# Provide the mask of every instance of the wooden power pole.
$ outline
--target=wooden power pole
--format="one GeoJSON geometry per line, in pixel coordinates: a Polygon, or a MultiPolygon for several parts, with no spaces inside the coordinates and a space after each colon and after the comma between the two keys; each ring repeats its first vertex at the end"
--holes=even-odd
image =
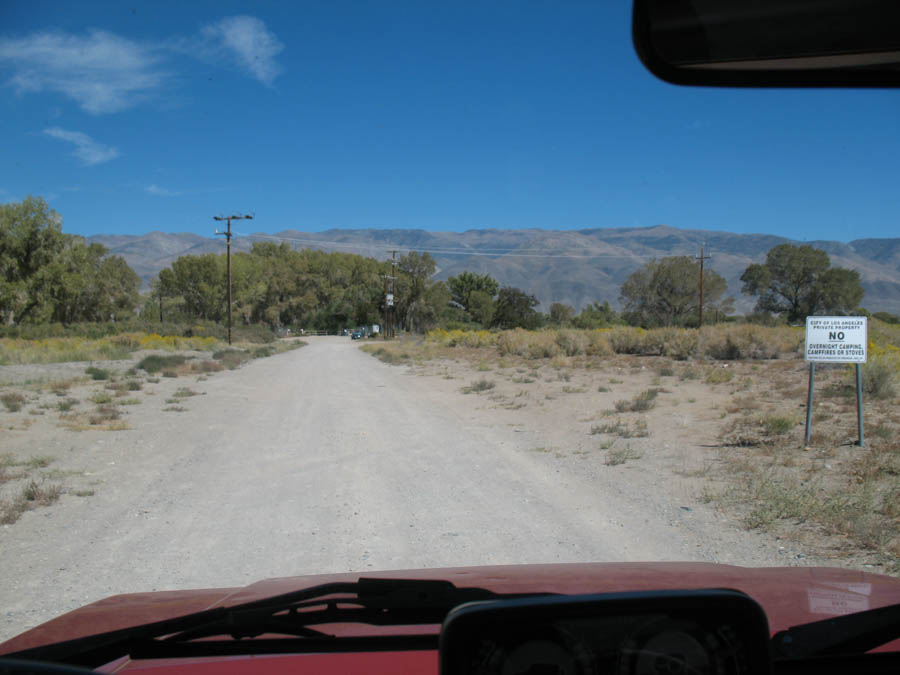
{"type": "Polygon", "coordinates": [[[395,303],[394,290],[394,283],[396,276],[395,268],[396,264],[396,251],[392,251],[391,274],[384,276],[385,286],[385,308],[383,337],[386,339],[395,337],[394,320],[394,307],[395,303]]]}
{"type": "Polygon", "coordinates": [[[704,253],[704,245],[701,245],[699,258],[699,306],[698,329],[702,328],[703,322],[704,289],[704,261],[711,258],[704,253]]]}
{"type": "Polygon", "coordinates": [[[225,235],[227,244],[227,255],[226,264],[227,270],[226,274],[227,278],[227,298],[228,344],[232,345],[232,300],[231,283],[230,244],[232,236],[231,225],[231,220],[252,219],[253,215],[232,215],[230,216],[214,216],[214,220],[219,221],[227,221],[227,229],[224,233],[216,230],[215,235],[225,235]]]}

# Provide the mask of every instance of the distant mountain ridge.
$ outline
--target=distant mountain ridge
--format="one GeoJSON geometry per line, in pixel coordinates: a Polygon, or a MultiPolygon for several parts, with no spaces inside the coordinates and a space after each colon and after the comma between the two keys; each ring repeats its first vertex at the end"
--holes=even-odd
{"type": "MultiPolygon", "coordinates": [[[[682,229],[662,225],[643,228],[603,228],[576,230],[510,230],[488,229],[456,232],[392,229],[328,230],[314,233],[286,230],[273,235],[261,234],[233,237],[232,250],[247,252],[255,241],[285,241],[296,249],[305,248],[354,253],[386,260],[395,249],[398,256],[413,250],[430,252],[439,265],[435,278],[442,280],[466,270],[492,275],[503,285],[516,286],[537,297],[545,311],[553,301],[573,305],[577,310],[594,301],[607,301],[618,307],[619,287],[630,274],[649,259],[677,255],[698,256],[702,244],[711,258],[706,264],[726,279],[739,312],[751,311],[756,300],[741,294],[740,276],[749,264],[763,261],[768,250],[782,243],[809,244],[827,251],[834,265],[854,269],[860,273],[866,293],[862,304],[869,310],[900,314],[900,238],[860,239],[847,243],[828,241],[799,242],[771,234],[738,234],[719,231],[682,229]]],[[[146,283],[180,256],[225,252],[225,239],[186,233],[174,234],[155,231],[145,235],[98,235],[87,238],[107,247],[113,255],[121,255],[146,283]]]]}

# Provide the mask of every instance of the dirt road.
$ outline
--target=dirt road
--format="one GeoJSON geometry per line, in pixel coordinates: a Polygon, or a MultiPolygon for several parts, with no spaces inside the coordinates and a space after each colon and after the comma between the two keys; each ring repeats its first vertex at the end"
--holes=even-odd
{"type": "Polygon", "coordinates": [[[25,513],[17,523],[0,529],[0,640],[84,603],[115,593],[178,588],[241,585],[267,577],[327,572],[509,563],[642,560],[710,560],[756,564],[783,564],[776,554],[709,514],[680,506],[650,475],[605,472],[529,450],[527,433],[495,422],[489,410],[475,410],[474,400],[432,378],[415,377],[364,354],[346,338],[312,338],[307,348],[255,361],[192,386],[205,395],[192,397],[181,414],[134,411],[129,431],[76,433],[60,429],[49,443],[99,482],[95,496],[83,499],[66,495],[52,507],[25,513]]]}

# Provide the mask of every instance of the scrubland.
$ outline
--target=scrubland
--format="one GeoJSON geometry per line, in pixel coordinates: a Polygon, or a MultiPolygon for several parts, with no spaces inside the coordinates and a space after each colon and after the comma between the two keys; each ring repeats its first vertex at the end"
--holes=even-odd
{"type": "Polygon", "coordinates": [[[189,412],[188,398],[202,394],[199,384],[219,372],[240,367],[244,362],[303,346],[298,340],[284,340],[269,344],[237,343],[231,347],[215,337],[189,337],[140,333],[129,333],[99,337],[0,338],[0,526],[15,523],[24,512],[54,503],[64,494],[80,497],[93,497],[95,486],[89,472],[57,468],[60,455],[36,453],[30,450],[55,435],[55,446],[66,446],[63,434],[87,431],[124,432],[132,428],[129,420],[138,410],[160,412],[154,424],[165,424],[165,414],[189,412]],[[32,437],[34,444],[20,441],[32,437]]]}
{"type": "Polygon", "coordinates": [[[811,442],[804,443],[809,369],[803,358],[804,329],[735,324],[706,327],[701,331],[686,329],[644,330],[626,327],[598,330],[433,331],[425,337],[367,344],[362,348],[388,363],[410,366],[411,373],[460,380],[458,391],[489,410],[498,423],[528,429],[540,440],[534,451],[600,464],[612,471],[654,472],[688,492],[696,504],[714,508],[741,527],[805,546],[813,554],[840,564],[871,567],[897,574],[900,570],[900,411],[897,406],[900,341],[899,328],[871,319],[867,363],[862,367],[865,429],[864,447],[858,446],[854,365],[817,364],[811,442]]]}

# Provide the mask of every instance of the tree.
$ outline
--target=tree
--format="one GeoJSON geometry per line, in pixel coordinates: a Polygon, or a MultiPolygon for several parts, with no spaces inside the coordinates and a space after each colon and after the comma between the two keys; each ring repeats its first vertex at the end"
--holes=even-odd
{"type": "Polygon", "coordinates": [[[833,268],[825,271],[818,280],[817,297],[818,309],[825,314],[840,315],[845,315],[855,312],[859,306],[864,294],[858,271],[845,268],[833,268]]]}
{"type": "Polygon", "coordinates": [[[434,325],[438,312],[444,307],[435,307],[429,301],[427,292],[434,283],[431,278],[436,269],[436,263],[428,252],[420,254],[414,250],[399,259],[397,267],[399,273],[395,283],[395,307],[398,324],[411,331],[420,332],[434,325]]]}
{"type": "Polygon", "coordinates": [[[499,283],[489,275],[480,275],[465,270],[458,277],[448,277],[447,284],[452,295],[452,300],[471,314],[473,307],[473,296],[477,293],[485,294],[492,299],[497,295],[499,288],[499,283]]]}
{"type": "Polygon", "coordinates": [[[140,281],[136,274],[121,257],[109,257],[107,248],[97,243],[87,244],[83,238],[61,232],[61,217],[41,198],[27,197],[23,202],[0,205],[0,316],[6,324],[20,323],[102,321],[131,316],[137,303],[140,281]]]}
{"type": "Polygon", "coordinates": [[[534,308],[540,303],[533,295],[529,295],[517,288],[509,287],[500,288],[495,306],[492,326],[507,329],[519,327],[530,329],[538,328],[540,324],[540,316],[534,308]]]}
{"type": "MultiPolygon", "coordinates": [[[[297,251],[286,244],[254,243],[249,252],[239,252],[232,256],[232,300],[235,313],[245,323],[265,323],[274,328],[290,325],[315,330],[335,330],[349,326],[379,322],[383,297],[383,276],[389,272],[385,263],[353,254],[326,252],[308,249],[297,251]]],[[[158,305],[153,310],[154,317],[160,313],[168,320],[204,320],[221,321],[225,312],[225,254],[209,254],[204,256],[182,256],[171,267],[162,270],[151,285],[153,295],[158,305]]]]}
{"type": "Polygon", "coordinates": [[[582,329],[592,329],[608,327],[617,321],[616,313],[610,306],[608,301],[604,301],[602,305],[597,301],[585,307],[572,321],[574,327],[582,329]]]}
{"type": "Polygon", "coordinates": [[[830,268],[830,260],[826,252],[808,245],[783,244],[773,248],[768,252],[765,263],[748,265],[741,277],[743,293],[759,297],[756,306],[757,311],[785,314],[789,321],[799,321],[808,316],[820,313],[846,314],[858,306],[864,294],[858,272],[841,268],[830,268]]]}
{"type": "MultiPolygon", "coordinates": [[[[699,269],[695,260],[687,256],[679,256],[651,260],[627,278],[620,291],[626,317],[629,323],[641,325],[645,327],[683,325],[691,323],[697,317],[699,302],[699,269]]],[[[708,307],[713,309],[727,290],[727,283],[722,276],[712,270],[704,270],[704,311],[708,307]]]]}
{"type": "Polygon", "coordinates": [[[561,326],[569,324],[575,315],[574,307],[559,302],[550,304],[549,312],[550,320],[555,324],[561,326]]]}
{"type": "Polygon", "coordinates": [[[48,296],[49,286],[46,281],[46,267],[60,254],[69,238],[61,232],[61,218],[42,198],[29,196],[21,202],[0,205],[0,316],[6,324],[46,320],[51,310],[48,296]]]}
{"type": "Polygon", "coordinates": [[[140,279],[120,256],[108,256],[108,249],[97,243],[88,244],[80,237],[71,237],[64,248],[53,261],[43,268],[42,281],[47,287],[46,295],[50,314],[48,320],[66,324],[82,321],[102,322],[112,319],[123,319],[132,315],[138,300],[140,279]]]}
{"type": "Polygon", "coordinates": [[[225,315],[225,304],[226,288],[224,255],[207,254],[181,256],[169,268],[159,271],[159,291],[166,297],[180,297],[183,301],[184,313],[190,318],[217,321],[221,321],[225,315]]]}
{"type": "Polygon", "coordinates": [[[486,291],[476,290],[471,293],[467,313],[471,320],[479,323],[483,326],[490,326],[493,319],[495,310],[495,302],[492,294],[486,291]]]}

